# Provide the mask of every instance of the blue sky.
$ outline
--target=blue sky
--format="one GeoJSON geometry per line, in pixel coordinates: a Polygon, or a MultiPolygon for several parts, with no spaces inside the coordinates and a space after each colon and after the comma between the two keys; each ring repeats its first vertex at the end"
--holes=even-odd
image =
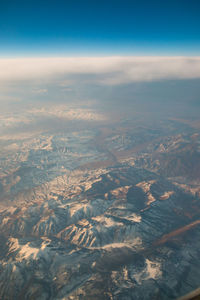
{"type": "Polygon", "coordinates": [[[142,0],[138,1],[120,0],[84,0],[41,0],[43,1],[33,0],[19,1],[13,0],[0,0],[0,56],[54,56],[105,55],[199,55],[200,51],[200,0],[159,0],[146,1],[142,0]]]}

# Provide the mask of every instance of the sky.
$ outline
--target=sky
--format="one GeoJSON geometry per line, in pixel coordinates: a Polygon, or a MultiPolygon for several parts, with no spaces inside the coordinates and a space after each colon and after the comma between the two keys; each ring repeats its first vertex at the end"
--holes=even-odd
{"type": "Polygon", "coordinates": [[[141,0],[139,1],[131,0],[43,0],[0,0],[0,57],[49,56],[89,56],[132,55],[141,56],[145,55],[186,56],[198,56],[200,51],[200,0],[141,0]]]}
{"type": "Polygon", "coordinates": [[[81,106],[95,105],[103,107],[104,111],[113,109],[119,103],[119,111],[131,103],[139,110],[157,110],[159,106],[165,115],[166,107],[171,111],[181,112],[188,115],[188,107],[193,107],[193,111],[199,116],[200,74],[200,0],[192,0],[94,0],[0,0],[0,96],[1,112],[4,105],[12,115],[15,108],[21,112],[19,108],[28,104],[35,109],[37,105],[41,106],[45,103],[61,104],[66,103],[77,103],[81,106]],[[187,105],[180,109],[180,103],[187,105]]]}

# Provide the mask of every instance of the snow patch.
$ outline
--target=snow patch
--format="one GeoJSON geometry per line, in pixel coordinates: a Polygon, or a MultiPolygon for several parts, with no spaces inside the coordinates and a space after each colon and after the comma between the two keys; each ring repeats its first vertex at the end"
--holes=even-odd
{"type": "Polygon", "coordinates": [[[170,196],[174,194],[174,191],[168,191],[166,192],[162,195],[160,196],[160,200],[167,200],[170,196]]]}
{"type": "Polygon", "coordinates": [[[31,242],[29,242],[26,244],[20,244],[17,238],[10,238],[10,245],[9,252],[10,254],[15,252],[18,251],[15,258],[17,262],[18,261],[19,261],[31,259],[37,259],[40,255],[44,255],[44,251],[46,250],[46,242],[43,242],[40,248],[38,248],[31,246],[31,242]]]}
{"type": "Polygon", "coordinates": [[[147,194],[148,202],[147,200],[147,205],[149,205],[153,202],[156,201],[155,197],[151,194],[150,189],[151,189],[151,185],[155,183],[157,181],[155,180],[152,180],[145,182],[146,181],[138,183],[136,186],[141,188],[144,192],[145,193],[147,194]]]}
{"type": "Polygon", "coordinates": [[[92,218],[93,220],[98,222],[102,224],[102,225],[106,227],[120,226],[124,225],[122,224],[124,223],[116,222],[111,218],[113,217],[108,218],[110,217],[106,217],[102,215],[101,216],[97,216],[92,218]]]}
{"type": "Polygon", "coordinates": [[[131,221],[138,223],[140,223],[142,219],[142,217],[141,216],[134,213],[125,218],[128,220],[131,221]]]}
{"type": "Polygon", "coordinates": [[[148,259],[145,260],[146,265],[144,269],[141,272],[134,274],[134,277],[138,284],[143,284],[141,283],[145,280],[152,279],[156,279],[162,275],[161,268],[161,264],[158,262],[154,262],[148,259]]]}

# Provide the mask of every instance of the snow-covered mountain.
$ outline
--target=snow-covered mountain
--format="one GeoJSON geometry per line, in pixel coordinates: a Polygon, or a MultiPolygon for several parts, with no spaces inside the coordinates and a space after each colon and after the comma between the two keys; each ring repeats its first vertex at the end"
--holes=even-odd
{"type": "Polygon", "coordinates": [[[0,200],[0,299],[74,299],[112,299],[116,300],[127,299],[174,299],[199,286],[200,224],[200,184],[197,169],[199,165],[199,151],[200,139],[197,130],[189,128],[182,133],[179,123],[168,121],[168,130],[165,124],[153,129],[125,127],[104,127],[61,133],[45,133],[27,137],[1,139],[0,200]],[[195,164],[193,161],[195,152],[195,164]]]}

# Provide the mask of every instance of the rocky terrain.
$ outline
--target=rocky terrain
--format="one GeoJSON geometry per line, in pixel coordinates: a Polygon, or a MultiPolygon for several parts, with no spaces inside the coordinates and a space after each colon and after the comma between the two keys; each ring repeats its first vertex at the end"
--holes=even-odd
{"type": "Polygon", "coordinates": [[[156,125],[146,126],[135,126],[127,120],[117,126],[103,125],[90,129],[82,129],[64,133],[43,132],[30,136],[2,138],[1,143],[0,169],[0,298],[5,300],[16,299],[62,299],[70,300],[81,299],[90,300],[175,299],[200,286],[200,230],[200,139],[199,130],[174,120],[166,120],[156,125]]]}

